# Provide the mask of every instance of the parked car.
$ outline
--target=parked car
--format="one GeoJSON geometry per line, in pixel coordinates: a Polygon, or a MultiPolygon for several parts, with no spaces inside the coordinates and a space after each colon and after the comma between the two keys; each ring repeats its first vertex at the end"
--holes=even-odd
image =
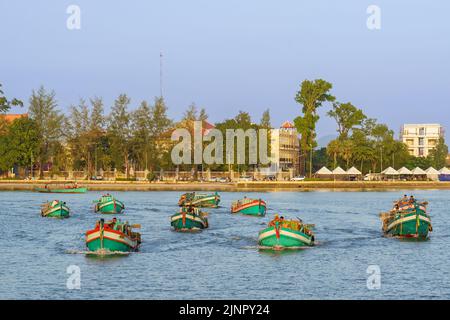
{"type": "Polygon", "coordinates": [[[239,179],[239,181],[253,181],[253,177],[251,176],[240,176],[239,179]]]}
{"type": "Polygon", "coordinates": [[[104,179],[103,178],[102,176],[92,176],[91,179],[92,180],[100,181],[104,179]]]}
{"type": "Polygon", "coordinates": [[[229,182],[229,179],[225,177],[220,177],[222,178],[218,178],[217,181],[221,183],[225,183],[229,182]]]}
{"type": "Polygon", "coordinates": [[[294,177],[293,177],[289,180],[292,181],[301,181],[305,180],[305,176],[296,176],[294,177]]]}
{"type": "Polygon", "coordinates": [[[263,181],[276,181],[276,176],[274,175],[267,175],[269,176],[265,176],[263,179],[263,181]]]}

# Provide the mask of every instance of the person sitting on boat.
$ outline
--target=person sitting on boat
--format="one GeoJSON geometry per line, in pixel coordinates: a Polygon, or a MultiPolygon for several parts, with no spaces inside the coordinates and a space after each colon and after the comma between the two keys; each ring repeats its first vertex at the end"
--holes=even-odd
{"type": "Polygon", "coordinates": [[[277,228],[281,225],[280,224],[282,221],[278,214],[275,214],[274,218],[273,220],[269,222],[269,226],[272,226],[277,228]]]}
{"type": "Polygon", "coordinates": [[[117,219],[118,218],[114,217],[111,222],[108,223],[108,227],[111,229],[116,230],[117,228],[117,219]]]}
{"type": "Polygon", "coordinates": [[[414,204],[416,202],[414,197],[415,196],[411,195],[409,201],[410,204],[414,204]]]}

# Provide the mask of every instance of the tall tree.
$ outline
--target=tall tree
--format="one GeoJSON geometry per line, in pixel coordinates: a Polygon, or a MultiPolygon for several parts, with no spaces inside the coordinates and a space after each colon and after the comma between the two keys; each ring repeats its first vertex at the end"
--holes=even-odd
{"type": "Polygon", "coordinates": [[[430,151],[429,156],[428,156],[433,167],[438,168],[438,169],[443,167],[446,166],[447,158],[449,149],[445,142],[445,140],[442,136],[438,141],[438,142],[435,148],[430,151]]]}
{"type": "Polygon", "coordinates": [[[362,110],[357,108],[350,103],[344,103],[334,102],[332,110],[328,111],[327,115],[335,119],[338,126],[339,139],[343,140],[347,139],[351,130],[357,126],[361,126],[364,120],[367,118],[364,114],[362,110]]]}
{"type": "Polygon", "coordinates": [[[131,126],[133,133],[133,141],[132,143],[136,160],[140,167],[148,169],[151,149],[152,149],[153,145],[152,129],[154,125],[152,109],[146,101],[142,101],[138,109],[133,112],[131,118],[131,126]]]}
{"type": "Polygon", "coordinates": [[[50,152],[56,144],[58,144],[61,140],[63,133],[61,129],[64,121],[64,117],[57,108],[57,103],[54,91],[47,92],[42,85],[37,91],[33,91],[29,101],[30,104],[29,109],[30,118],[35,121],[36,125],[37,136],[40,144],[36,157],[39,163],[39,174],[40,178],[43,178],[43,172],[44,164],[49,161],[54,154],[50,152]]]}
{"type": "Polygon", "coordinates": [[[131,101],[129,97],[125,94],[121,94],[114,102],[109,119],[108,135],[110,139],[111,143],[112,154],[117,156],[113,158],[116,168],[121,167],[125,168],[126,177],[129,178],[129,172],[130,168],[129,163],[129,158],[131,150],[131,146],[129,144],[131,138],[130,121],[130,115],[128,112],[128,107],[131,101]]]}
{"type": "Polygon", "coordinates": [[[322,79],[317,79],[313,81],[307,80],[303,80],[300,90],[296,93],[295,101],[302,105],[302,116],[295,118],[294,122],[298,132],[301,134],[301,138],[300,143],[303,155],[303,159],[306,153],[310,153],[309,162],[309,176],[312,177],[312,155],[313,149],[317,146],[316,139],[316,124],[319,119],[319,116],[316,110],[325,102],[333,102],[336,98],[329,93],[332,88],[332,84],[322,79]]]}
{"type": "Polygon", "coordinates": [[[271,110],[267,109],[263,112],[262,117],[260,122],[260,126],[263,128],[270,129],[271,127],[271,122],[270,111],[271,110]]]}

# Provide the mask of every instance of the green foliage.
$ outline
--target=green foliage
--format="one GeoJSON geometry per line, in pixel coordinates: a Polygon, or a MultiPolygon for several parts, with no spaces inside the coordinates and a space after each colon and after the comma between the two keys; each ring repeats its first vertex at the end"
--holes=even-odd
{"type": "MultiPolygon", "coordinates": [[[[313,81],[307,80],[303,80],[300,90],[296,93],[295,101],[302,105],[302,116],[299,116],[294,119],[294,123],[299,133],[301,134],[300,145],[303,152],[310,152],[317,146],[316,139],[316,124],[319,119],[319,115],[317,113],[317,109],[325,102],[333,102],[336,98],[329,93],[332,88],[332,84],[322,79],[317,79],[313,81]]],[[[310,163],[310,175],[312,170],[312,163],[310,163]]]]}
{"type": "Polygon", "coordinates": [[[5,171],[15,166],[30,166],[34,155],[38,153],[39,143],[37,133],[37,128],[36,124],[33,120],[26,118],[20,118],[14,120],[8,127],[5,134],[0,135],[0,169],[5,171]]]}
{"type": "Polygon", "coordinates": [[[0,84],[0,113],[7,112],[11,107],[12,106],[23,106],[23,102],[15,98],[13,98],[10,102],[4,95],[4,93],[1,87],[2,87],[2,84],[0,84]]]}
{"type": "Polygon", "coordinates": [[[51,150],[59,149],[55,146],[63,141],[61,138],[66,136],[67,132],[62,130],[65,118],[56,107],[58,107],[54,91],[48,92],[41,86],[37,91],[33,91],[29,101],[29,115],[36,125],[36,131],[39,144],[39,149],[36,155],[39,165],[40,177],[43,178],[43,166],[51,160],[51,150]]]}
{"type": "Polygon", "coordinates": [[[334,102],[332,110],[328,111],[327,115],[335,119],[338,125],[339,139],[343,140],[347,139],[351,130],[357,126],[361,126],[366,117],[361,109],[359,109],[352,105],[350,102],[342,104],[338,102],[334,102]]]}
{"type": "Polygon", "coordinates": [[[439,169],[445,166],[446,166],[446,161],[448,154],[449,150],[447,144],[446,146],[445,139],[441,137],[438,142],[435,148],[436,149],[431,150],[428,156],[428,158],[430,161],[431,165],[435,168],[439,169]]]}

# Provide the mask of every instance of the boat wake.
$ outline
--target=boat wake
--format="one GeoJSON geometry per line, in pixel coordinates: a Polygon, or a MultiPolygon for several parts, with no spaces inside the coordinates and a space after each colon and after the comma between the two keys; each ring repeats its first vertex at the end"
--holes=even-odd
{"type": "Polygon", "coordinates": [[[81,254],[91,256],[126,256],[130,254],[132,252],[122,252],[118,251],[100,250],[94,251],[76,250],[66,250],[66,253],[71,254],[81,254]]]}

